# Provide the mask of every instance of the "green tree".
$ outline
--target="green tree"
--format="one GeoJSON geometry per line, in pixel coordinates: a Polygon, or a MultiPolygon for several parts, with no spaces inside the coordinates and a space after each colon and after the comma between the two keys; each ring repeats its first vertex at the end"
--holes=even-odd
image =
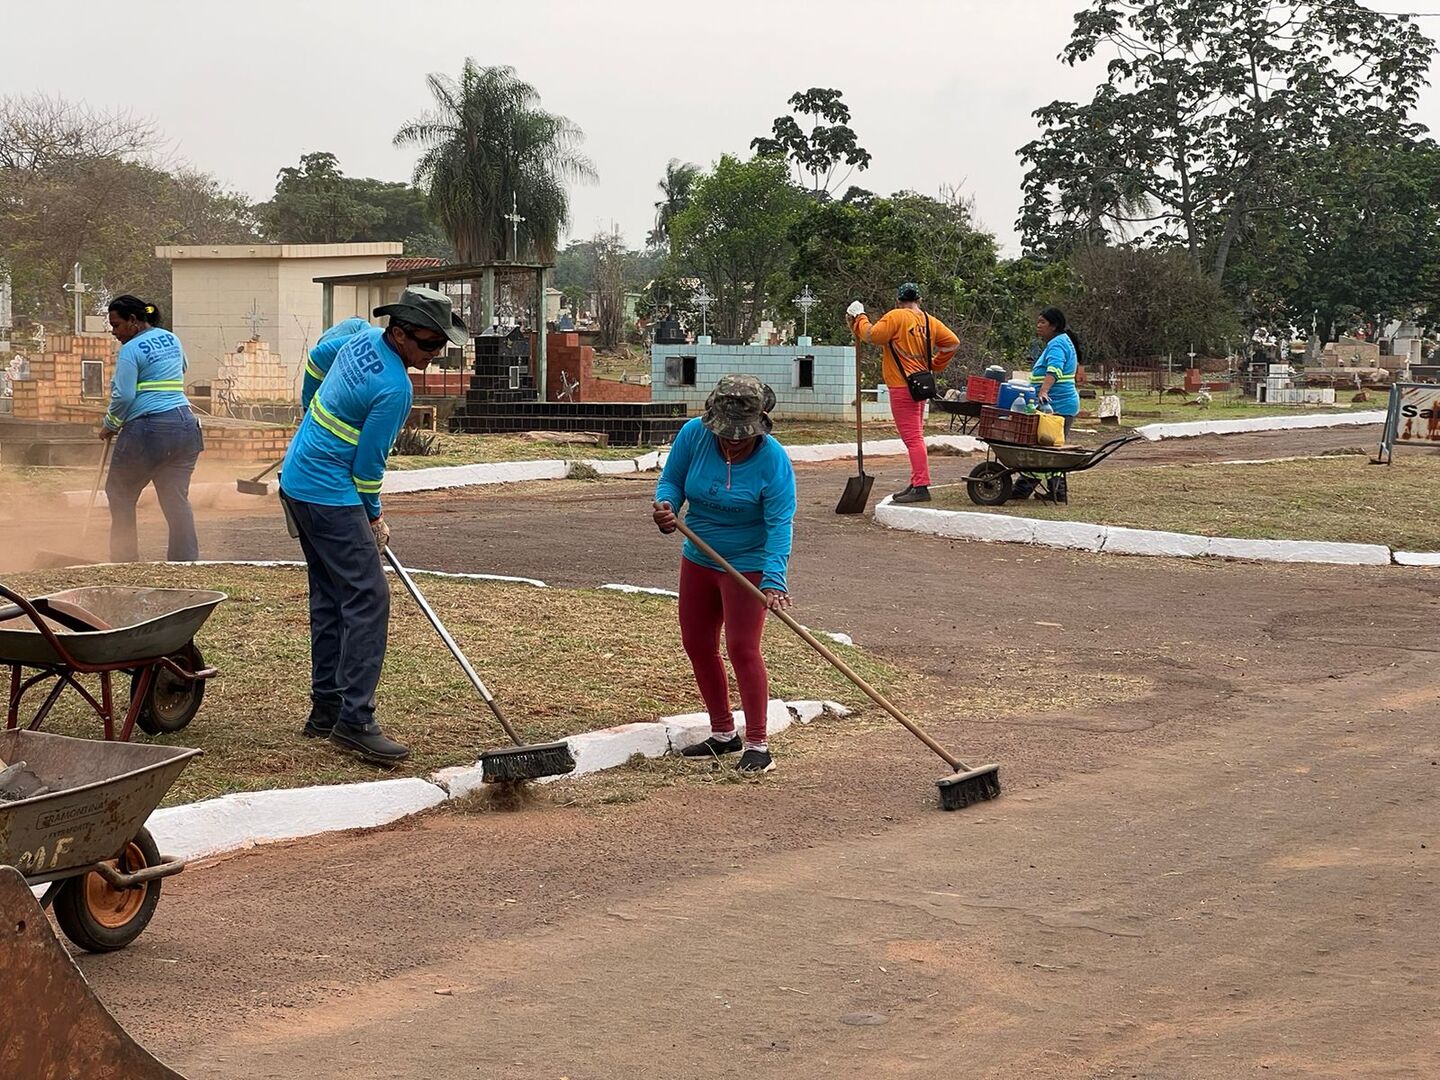
{"type": "Polygon", "coordinates": [[[787,267],[790,257],[789,230],[802,214],[806,201],[804,194],[789,182],[787,165],[776,157],[758,157],[745,162],[726,154],[696,185],[690,205],[676,216],[671,228],[673,275],[699,277],[717,299],[708,321],[720,338],[744,342],[752,336],[765,312],[767,297],[777,275],[787,267]]]}
{"type": "Polygon", "coordinates": [[[851,300],[860,299],[873,314],[894,306],[897,285],[907,280],[920,284],[924,307],[958,332],[963,342],[959,360],[968,370],[1008,348],[1033,297],[1016,295],[1027,283],[1038,289],[1046,275],[1037,265],[1029,275],[1003,273],[993,236],[975,227],[970,204],[952,189],[939,199],[910,192],[881,197],[852,189],[842,200],[808,203],[806,212],[790,232],[796,250],[779,300],[786,307],[797,289],[809,285],[821,301],[809,317],[810,333],[820,340],[842,342],[850,339],[843,311],[851,300]]]}
{"type": "Polygon", "coordinates": [[[675,217],[688,206],[695,184],[701,173],[699,166],[672,158],[667,164],[664,177],[657,183],[663,198],[655,203],[655,223],[647,238],[647,246],[657,250],[668,250],[670,229],[675,217]]]}
{"type": "Polygon", "coordinates": [[[1070,294],[1054,299],[1065,310],[1086,364],[1185,353],[1193,346],[1200,352],[1216,352],[1224,348],[1226,339],[1240,337],[1243,330],[1228,297],[1215,282],[1192,263],[1184,252],[1127,247],[1092,247],[1076,253],[1070,294]]]}
{"type": "Polygon", "coordinates": [[[1304,195],[1294,188],[1295,161],[1340,135],[1353,138],[1393,131],[1413,106],[1431,60],[1432,44],[1410,19],[1379,13],[1350,0],[1093,0],[1078,16],[1062,60],[1072,65],[1101,55],[1108,59],[1106,79],[1089,103],[1055,101],[1035,112],[1044,132],[1019,152],[1027,166],[1020,229],[1032,249],[1054,252],[1112,239],[1141,239],[1181,250],[1217,281],[1223,281],[1232,250],[1261,215],[1289,213],[1304,195]]]}
{"type": "Polygon", "coordinates": [[[856,169],[864,172],[873,157],[859,144],[855,133],[849,126],[850,110],[842,101],[842,91],[826,88],[811,88],[792,95],[788,102],[793,112],[774,119],[771,135],[754,138],[749,146],[758,154],[788,159],[795,164],[798,182],[816,197],[827,197],[845,182],[856,169]],[[837,180],[834,172],[842,164],[851,167],[837,180]],[[793,115],[798,114],[807,119],[808,134],[793,115]]]}
{"type": "Polygon", "coordinates": [[[358,237],[372,238],[370,233],[384,219],[384,211],[372,202],[359,198],[354,184],[342,174],[336,155],[328,152],[313,152],[302,156],[297,166],[289,166],[279,169],[274,197],[256,209],[266,237],[272,241],[290,243],[346,243],[358,237]]]}
{"type": "Polygon", "coordinates": [[[1282,220],[1268,220],[1237,248],[1234,288],[1259,309],[1259,297],[1271,297],[1264,326],[1311,328],[1310,355],[1357,322],[1416,316],[1432,297],[1425,284],[1440,250],[1440,149],[1432,140],[1401,137],[1392,141],[1348,140],[1316,151],[1299,181],[1307,196],[1282,220]]]}
{"type": "Polygon", "coordinates": [[[559,233],[569,219],[569,182],[594,180],[594,166],[577,149],[584,135],[571,120],[542,110],[536,89],[519,79],[510,67],[480,67],[467,57],[458,81],[437,73],[426,79],[435,107],[395,133],[396,146],[420,146],[423,151],[414,173],[415,183],[427,190],[432,214],[440,222],[462,263],[518,258],[525,252],[546,260],[554,256],[559,233]],[[512,211],[512,197],[525,219],[518,230],[519,250],[512,250],[512,228],[505,216],[512,211]]]}
{"type": "Polygon", "coordinates": [[[223,189],[211,176],[188,169],[166,170],[150,160],[161,139],[150,122],[45,96],[0,98],[0,260],[6,264],[13,287],[15,316],[68,326],[72,302],[63,289],[77,261],[97,294],[131,292],[152,298],[168,309],[171,285],[168,265],[153,258],[156,245],[201,243],[216,244],[254,241],[256,230],[247,200],[223,189]]]}
{"type": "Polygon", "coordinates": [[[334,154],[322,152],[303,155],[297,166],[280,169],[273,199],[256,208],[267,240],[282,243],[402,242],[408,256],[435,256],[451,262],[455,254],[444,234],[430,218],[427,194],[409,183],[344,176],[334,154]]]}

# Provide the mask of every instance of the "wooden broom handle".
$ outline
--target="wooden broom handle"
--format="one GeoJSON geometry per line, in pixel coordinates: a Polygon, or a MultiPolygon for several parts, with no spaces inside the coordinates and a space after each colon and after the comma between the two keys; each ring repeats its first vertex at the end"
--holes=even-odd
{"type": "MultiPolygon", "coordinates": [[[[970,766],[954,757],[827,647],[817,639],[784,609],[769,609],[812,648],[956,771],[970,771],[970,766]]],[[[683,536],[739,583],[768,609],[768,600],[760,589],[700,538],[677,515],[676,526],[683,536]]]]}

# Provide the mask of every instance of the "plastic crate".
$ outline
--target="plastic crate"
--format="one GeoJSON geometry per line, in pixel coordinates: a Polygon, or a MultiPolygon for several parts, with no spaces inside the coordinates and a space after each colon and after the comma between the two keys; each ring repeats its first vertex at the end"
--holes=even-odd
{"type": "Polygon", "coordinates": [[[1038,415],[1015,413],[985,405],[980,412],[979,437],[983,440],[994,440],[1030,446],[1038,445],[1038,415]]]}
{"type": "Polygon", "coordinates": [[[968,401],[992,405],[997,402],[1000,386],[997,381],[974,375],[967,377],[966,396],[968,401]]]}

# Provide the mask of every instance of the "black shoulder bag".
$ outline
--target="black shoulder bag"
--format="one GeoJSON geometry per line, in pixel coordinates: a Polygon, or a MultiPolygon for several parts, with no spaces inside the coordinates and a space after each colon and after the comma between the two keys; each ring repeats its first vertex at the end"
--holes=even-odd
{"type": "Polygon", "coordinates": [[[938,388],[932,364],[931,341],[928,314],[924,314],[925,322],[925,370],[907,374],[892,340],[890,346],[897,367],[905,378],[909,392],[913,400],[918,401],[930,400],[939,397],[938,388]]]}

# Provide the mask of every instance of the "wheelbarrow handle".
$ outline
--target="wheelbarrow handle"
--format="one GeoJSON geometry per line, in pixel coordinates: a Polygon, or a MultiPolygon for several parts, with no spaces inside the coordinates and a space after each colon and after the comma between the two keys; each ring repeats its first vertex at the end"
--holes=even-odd
{"type": "Polygon", "coordinates": [[[10,601],[4,608],[0,608],[0,621],[12,619],[22,614],[27,617],[49,646],[56,651],[56,655],[69,662],[69,655],[53,630],[47,623],[44,616],[30,600],[0,584],[0,600],[10,601]]]}
{"type": "Polygon", "coordinates": [[[146,867],[131,873],[123,872],[108,863],[98,863],[93,868],[108,884],[117,889],[133,889],[146,885],[152,881],[175,875],[184,870],[188,860],[175,856],[161,856],[160,862],[152,866],[146,867]]]}
{"type": "Polygon", "coordinates": [[[1134,432],[1109,441],[1101,445],[1084,465],[1084,470],[1092,467],[1105,459],[1122,447],[1132,442],[1142,439],[1144,437],[1134,432]]]}

